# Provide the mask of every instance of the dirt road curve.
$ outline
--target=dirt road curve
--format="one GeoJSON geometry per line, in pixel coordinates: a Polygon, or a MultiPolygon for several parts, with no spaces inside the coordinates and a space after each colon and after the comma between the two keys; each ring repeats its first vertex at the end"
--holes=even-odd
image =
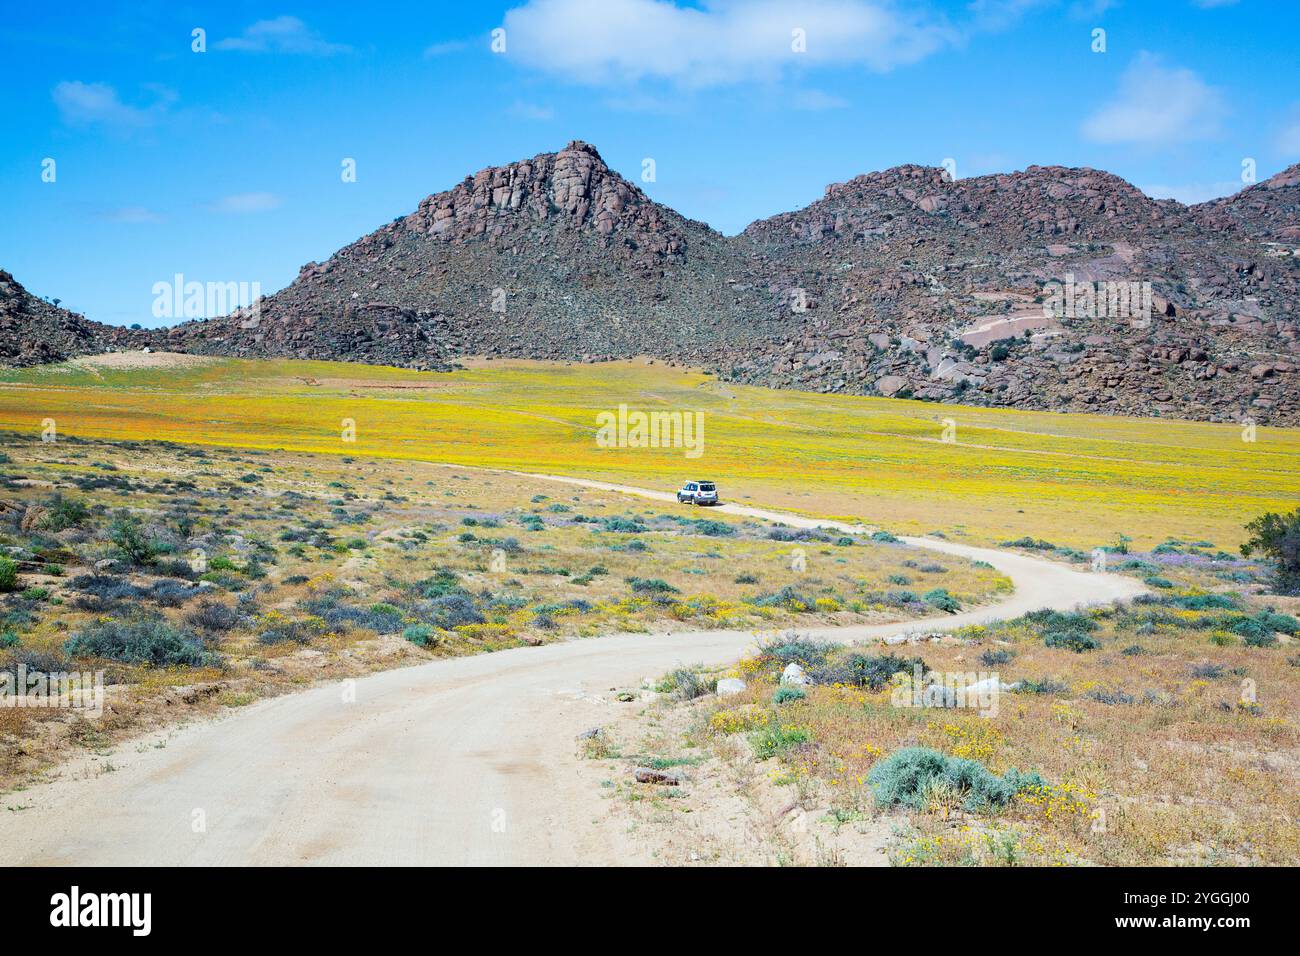
{"type": "MultiPolygon", "coordinates": [[[[634,685],[680,664],[718,664],[733,660],[756,641],[752,633],[704,631],[669,635],[620,635],[443,661],[376,674],[354,682],[355,702],[344,702],[345,686],[334,684],[255,704],[223,718],[171,732],[164,747],[128,743],[110,758],[114,771],[91,776],[70,766],[54,782],[0,797],[0,859],[9,864],[142,865],[299,864],[615,864],[638,859],[629,837],[593,823],[603,812],[600,796],[578,773],[574,736],[605,719],[612,687],[634,685]]],[[[1126,577],[1083,572],[1022,555],[968,547],[935,539],[905,539],[913,545],[986,561],[1013,578],[1017,592],[1002,604],[932,622],[813,630],[817,638],[844,641],[975,623],[1048,606],[1060,609],[1135,596],[1142,587],[1126,577]]],[[[728,504],[725,510],[802,526],[848,526],[728,504]]],[[[556,480],[672,501],[674,495],[571,479],[556,480]]]]}

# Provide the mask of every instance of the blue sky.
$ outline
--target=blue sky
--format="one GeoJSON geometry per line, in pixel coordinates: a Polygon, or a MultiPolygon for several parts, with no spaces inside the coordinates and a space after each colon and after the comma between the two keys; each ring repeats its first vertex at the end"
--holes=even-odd
{"type": "Polygon", "coordinates": [[[167,324],[151,316],[154,284],[182,273],[189,281],[258,283],[267,294],[292,281],[302,263],[322,258],[476,170],[557,149],[575,137],[595,143],[608,163],[660,201],[731,234],[751,221],[813,202],[828,183],[906,162],[938,165],[952,158],[959,178],[1046,163],[1109,169],[1155,195],[1197,201],[1241,188],[1243,160],[1253,159],[1259,180],[1300,159],[1300,4],[1285,0],[979,0],[975,2],[840,0],[673,3],[666,0],[517,0],[513,3],[233,3],[10,4],[0,39],[0,99],[6,136],[0,144],[0,264],[33,291],[106,323],[167,324]],[[641,182],[642,161],[655,159],[656,181],[641,182]],[[492,30],[504,29],[505,52],[492,51],[492,30]],[[341,177],[344,159],[356,160],[356,182],[341,177]],[[193,51],[195,28],[204,30],[205,51],[193,51]],[[46,159],[54,160],[54,182],[43,181],[46,159]],[[1104,30],[1104,52],[1094,52],[1096,30],[1104,30]]]}

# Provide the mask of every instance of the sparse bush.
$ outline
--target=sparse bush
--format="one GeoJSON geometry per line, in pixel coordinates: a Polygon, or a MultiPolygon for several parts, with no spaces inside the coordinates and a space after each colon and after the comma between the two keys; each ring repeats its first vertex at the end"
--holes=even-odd
{"type": "Polygon", "coordinates": [[[811,739],[810,731],[802,728],[776,725],[762,728],[750,735],[750,743],[758,760],[766,760],[808,743],[811,739]]]}
{"type": "Polygon", "coordinates": [[[892,654],[872,655],[854,652],[818,665],[815,661],[810,666],[809,674],[817,684],[865,687],[876,690],[883,688],[895,674],[901,672],[910,673],[919,667],[923,675],[929,669],[922,658],[901,658],[892,654]]]}
{"type": "Polygon", "coordinates": [[[805,691],[800,688],[789,686],[781,686],[774,693],[772,699],[773,704],[778,706],[792,701],[802,700],[806,699],[807,695],[805,691]]]}
{"type": "Polygon", "coordinates": [[[1072,631],[1050,631],[1044,635],[1044,644],[1049,647],[1068,649],[1077,653],[1098,649],[1101,645],[1097,639],[1084,632],[1070,630],[1072,631]]]}
{"type": "Polygon", "coordinates": [[[441,568],[432,576],[412,584],[409,589],[421,597],[430,599],[463,592],[458,576],[455,572],[441,568]]]}
{"type": "Polygon", "coordinates": [[[58,532],[70,528],[79,526],[88,519],[90,512],[86,505],[77,499],[67,498],[60,494],[55,494],[46,504],[47,512],[42,522],[42,527],[47,531],[58,532]]]}
{"type": "Polygon", "coordinates": [[[660,579],[646,579],[638,577],[630,577],[625,579],[635,593],[644,594],[671,594],[680,593],[679,589],[660,579]]]}
{"type": "Polygon", "coordinates": [[[241,617],[237,611],[228,605],[218,602],[205,600],[184,619],[191,626],[215,634],[222,634],[230,631],[240,625],[241,617]]]}
{"type": "Polygon", "coordinates": [[[962,801],[962,806],[969,812],[978,813],[1006,807],[1020,790],[1047,784],[1037,773],[1022,774],[1013,768],[1000,777],[972,759],[950,757],[930,748],[908,747],[896,751],[873,766],[867,779],[879,806],[903,805],[919,812],[928,809],[930,795],[936,783],[948,788],[962,801]]]}
{"type": "Polygon", "coordinates": [[[960,610],[961,604],[946,589],[938,588],[926,593],[923,598],[924,601],[937,609],[950,613],[954,613],[960,610]]]}
{"type": "Polygon", "coordinates": [[[836,646],[830,643],[818,642],[794,637],[777,639],[760,646],[758,659],[767,664],[775,664],[783,667],[791,663],[797,663],[806,668],[818,667],[825,664],[830,653],[836,646]]]}
{"type": "Polygon", "coordinates": [[[0,592],[11,592],[17,590],[19,578],[17,561],[5,556],[0,556],[0,592]]]}
{"type": "Polygon", "coordinates": [[[1275,562],[1276,568],[1273,581],[1273,590],[1283,594],[1300,594],[1300,507],[1288,515],[1267,513],[1246,524],[1246,529],[1253,535],[1241,548],[1241,552],[1246,558],[1259,553],[1275,562]]]}
{"type": "Polygon", "coordinates": [[[141,591],[141,596],[153,601],[158,604],[165,607],[177,607],[201,593],[201,589],[170,580],[155,581],[150,587],[141,591]]]}
{"type": "Polygon", "coordinates": [[[1038,550],[1055,550],[1056,546],[1050,542],[1042,539],[1035,539],[1029,536],[1026,536],[1018,539],[1001,542],[998,546],[1008,548],[1022,548],[1038,550]]]}
{"type": "Polygon", "coordinates": [[[692,700],[712,692],[717,682],[706,681],[693,671],[683,668],[671,672],[660,686],[661,692],[670,691],[681,700],[692,700]]]}
{"type": "Polygon", "coordinates": [[[1068,692],[1068,687],[1065,683],[1049,678],[1036,679],[1028,678],[1020,681],[1016,691],[1018,693],[1048,695],[1059,695],[1068,692]]]}
{"type": "Polygon", "coordinates": [[[74,656],[104,658],[132,664],[145,664],[155,666],[213,666],[219,662],[218,656],[204,649],[201,642],[190,633],[181,631],[160,617],[142,616],[128,621],[108,620],[96,621],[72,636],[64,645],[65,652],[74,656]]]}
{"type": "Polygon", "coordinates": [[[1240,600],[1232,596],[1224,594],[1210,594],[1181,595],[1170,597],[1167,603],[1188,610],[1233,609],[1238,609],[1241,605],[1240,600]]]}
{"type": "Polygon", "coordinates": [[[430,601],[426,608],[434,626],[444,630],[449,630],[461,625],[480,624],[485,623],[486,619],[469,596],[463,593],[456,593],[441,596],[430,601]]]}
{"type": "Polygon", "coordinates": [[[119,513],[109,528],[109,538],[121,557],[132,565],[145,566],[152,564],[158,553],[156,546],[147,534],[140,519],[124,511],[119,513]]]}
{"type": "Polygon", "coordinates": [[[1015,657],[1015,652],[1009,649],[1001,648],[989,649],[982,652],[979,659],[985,666],[994,667],[1008,664],[1015,657]]]}
{"type": "Polygon", "coordinates": [[[602,526],[605,531],[629,533],[642,533],[648,529],[637,519],[630,519],[619,516],[612,516],[602,520],[602,526]]]}
{"type": "Polygon", "coordinates": [[[815,599],[799,591],[793,585],[786,585],[775,592],[753,598],[750,603],[762,607],[779,607],[797,613],[806,612],[815,607],[815,599]]]}
{"type": "Polygon", "coordinates": [[[414,623],[406,627],[402,632],[402,638],[420,647],[435,646],[438,640],[435,629],[427,623],[414,623]]]}

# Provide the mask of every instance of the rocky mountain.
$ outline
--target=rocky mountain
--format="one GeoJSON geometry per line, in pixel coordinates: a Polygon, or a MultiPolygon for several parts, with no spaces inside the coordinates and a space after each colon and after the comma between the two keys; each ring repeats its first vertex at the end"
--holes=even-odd
{"type": "Polygon", "coordinates": [[[1200,204],[1194,208],[1201,221],[1211,228],[1239,234],[1252,239],[1295,245],[1300,239],[1300,164],[1295,164],[1263,182],[1253,185],[1232,196],[1200,204]]]}
{"type": "Polygon", "coordinates": [[[308,263],[289,287],[232,316],[186,323],[150,336],[153,347],[221,355],[322,357],[440,369],[467,355],[594,361],[641,355],[706,367],[725,380],[804,390],[912,397],[975,404],[1285,424],[1300,424],[1300,263],[1284,239],[1296,228],[1298,167],[1226,199],[1193,207],[1152,199],[1119,177],[1091,169],[1047,167],[953,181],[942,169],[906,165],[829,186],[823,198],[803,209],[756,222],[731,238],[656,203],[606,165],[593,146],[575,141],[558,152],[479,172],[321,262],[308,263]]]}
{"type": "Polygon", "coordinates": [[[762,272],[787,288],[802,289],[810,309],[774,364],[761,355],[731,371],[740,379],[783,387],[862,391],[975,404],[1164,415],[1215,420],[1298,421],[1297,333],[1300,328],[1300,270],[1293,255],[1280,256],[1244,223],[1232,232],[1216,229],[1197,212],[1172,201],[1155,201],[1116,176],[1088,169],[1031,167],[1023,172],[952,181],[942,169],[905,166],[833,185],[810,207],[754,223],[742,234],[762,272]]]}
{"type": "Polygon", "coordinates": [[[6,271],[0,270],[0,363],[20,367],[63,361],[72,357],[128,348],[139,348],[145,345],[146,337],[142,334],[118,327],[100,324],[32,295],[6,271]]]}
{"type": "Polygon", "coordinates": [[[428,197],[413,211],[339,251],[324,263],[308,263],[289,287],[263,301],[257,317],[242,312],[229,318],[182,325],[171,331],[168,347],[228,355],[278,354],[339,357],[438,368],[457,355],[479,354],[577,360],[652,353],[686,362],[712,362],[732,348],[743,351],[779,332],[779,324],[762,320],[753,297],[739,294],[728,279],[746,266],[733,243],[715,231],[657,204],[607,166],[593,147],[576,141],[559,152],[478,172],[448,191],[428,197]]]}

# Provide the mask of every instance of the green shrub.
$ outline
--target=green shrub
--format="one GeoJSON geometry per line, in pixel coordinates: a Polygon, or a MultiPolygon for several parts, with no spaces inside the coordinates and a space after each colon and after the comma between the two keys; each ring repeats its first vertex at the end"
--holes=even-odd
{"type": "Polygon", "coordinates": [[[885,686],[896,672],[913,672],[918,666],[923,674],[929,669],[921,658],[901,658],[892,654],[872,655],[853,652],[834,660],[829,661],[819,666],[813,661],[808,673],[817,684],[867,687],[873,690],[879,690],[885,686]]]}
{"type": "Polygon", "coordinates": [[[786,585],[775,592],[750,599],[749,603],[763,607],[779,607],[796,613],[808,611],[815,607],[815,599],[799,591],[793,585],[786,585]]]}
{"type": "Polygon", "coordinates": [[[805,691],[799,688],[790,686],[781,686],[774,693],[772,699],[773,704],[780,705],[788,702],[806,699],[807,695],[805,691]]]}
{"type": "Polygon", "coordinates": [[[1197,594],[1175,596],[1168,599],[1168,603],[1187,610],[1238,609],[1241,605],[1240,600],[1232,596],[1224,594],[1197,594]]]}
{"type": "Polygon", "coordinates": [[[764,728],[750,735],[750,744],[758,760],[766,760],[806,743],[811,740],[810,731],[801,728],[776,725],[764,728]]]}
{"type": "Polygon", "coordinates": [[[140,519],[125,512],[120,512],[109,528],[109,538],[123,559],[134,565],[142,566],[152,564],[158,553],[156,545],[148,536],[140,519]]]}
{"type": "Polygon", "coordinates": [[[21,642],[19,636],[14,632],[10,630],[0,630],[0,649],[7,649],[19,646],[21,642]]]}
{"type": "Polygon", "coordinates": [[[437,642],[436,630],[430,625],[425,623],[416,623],[408,626],[404,629],[401,636],[406,640],[421,647],[434,646],[437,642]]]}
{"type": "Polygon", "coordinates": [[[1049,631],[1080,631],[1085,633],[1095,631],[1099,626],[1096,621],[1084,614],[1077,612],[1060,612],[1048,609],[1042,609],[1028,613],[1024,616],[1025,620],[1033,625],[1042,633],[1049,631]]]}
{"type": "Polygon", "coordinates": [[[1255,617],[1263,626],[1274,632],[1280,632],[1293,637],[1300,629],[1300,621],[1288,614],[1275,612],[1271,608],[1257,613],[1255,617]]]}
{"type": "Polygon", "coordinates": [[[641,533],[647,530],[645,526],[641,524],[639,519],[629,519],[617,516],[603,518],[602,525],[604,530],[613,532],[632,533],[641,533]]]}
{"type": "Polygon", "coordinates": [[[954,613],[960,610],[961,606],[959,601],[955,598],[944,588],[936,588],[924,594],[923,600],[937,609],[950,613],[954,613]]]}
{"type": "Polygon", "coordinates": [[[998,547],[1005,547],[1009,548],[1013,547],[1047,551],[1056,549],[1055,545],[1043,539],[1035,539],[1029,536],[1026,536],[1018,539],[1001,542],[998,547]]]}
{"type": "Polygon", "coordinates": [[[1027,678],[1018,682],[1017,693],[1048,695],[1057,695],[1065,693],[1068,689],[1068,685],[1050,678],[1036,679],[1027,678]]]}
{"type": "Polygon", "coordinates": [[[1022,774],[1013,768],[1000,777],[973,760],[950,757],[930,748],[910,747],[896,751],[873,766],[867,779],[879,806],[901,805],[920,811],[927,809],[929,794],[936,783],[944,784],[961,798],[963,807],[970,812],[983,812],[1004,807],[1022,790],[1035,786],[1045,786],[1045,781],[1035,773],[1022,774]]]}
{"type": "Polygon", "coordinates": [[[759,647],[759,659],[769,665],[773,664],[783,667],[791,663],[797,663],[806,668],[815,667],[826,663],[829,653],[837,646],[830,643],[812,641],[796,637],[772,641],[759,647]]]}
{"type": "Polygon", "coordinates": [[[0,592],[11,592],[18,589],[18,563],[9,557],[0,556],[0,592]]]}
{"type": "Polygon", "coordinates": [[[73,635],[64,645],[65,653],[76,656],[105,658],[126,663],[159,666],[211,666],[220,662],[217,655],[204,649],[201,641],[190,633],[179,630],[161,617],[141,617],[126,621],[104,620],[95,622],[73,635]]]}
{"type": "Polygon", "coordinates": [[[870,537],[872,541],[886,543],[898,543],[900,539],[888,532],[883,530],[879,530],[872,533],[870,537]]]}
{"type": "Polygon", "coordinates": [[[47,530],[55,532],[78,526],[88,518],[90,513],[86,505],[78,500],[64,497],[60,494],[56,494],[47,504],[48,511],[42,522],[42,527],[47,530]]]}
{"type": "Polygon", "coordinates": [[[1089,650],[1098,649],[1101,645],[1097,639],[1088,634],[1078,631],[1051,631],[1044,636],[1044,642],[1047,647],[1064,648],[1079,653],[1089,650]]]}
{"type": "Polygon", "coordinates": [[[637,577],[630,577],[625,579],[634,592],[642,594],[663,594],[680,593],[679,589],[660,579],[645,579],[637,577]]]}
{"type": "Polygon", "coordinates": [[[663,693],[671,692],[683,700],[691,700],[711,693],[716,685],[716,681],[707,681],[691,670],[681,668],[670,673],[660,684],[657,689],[663,693]]]}
{"type": "Polygon", "coordinates": [[[410,585],[410,590],[422,597],[430,599],[461,593],[463,590],[459,582],[459,578],[455,572],[441,568],[432,576],[410,585]]]}
{"type": "Polygon", "coordinates": [[[1253,536],[1240,548],[1246,558],[1258,553],[1274,561],[1276,568],[1273,583],[1276,592],[1287,594],[1300,593],[1300,508],[1289,514],[1266,513],[1247,524],[1246,528],[1253,536]]]}

